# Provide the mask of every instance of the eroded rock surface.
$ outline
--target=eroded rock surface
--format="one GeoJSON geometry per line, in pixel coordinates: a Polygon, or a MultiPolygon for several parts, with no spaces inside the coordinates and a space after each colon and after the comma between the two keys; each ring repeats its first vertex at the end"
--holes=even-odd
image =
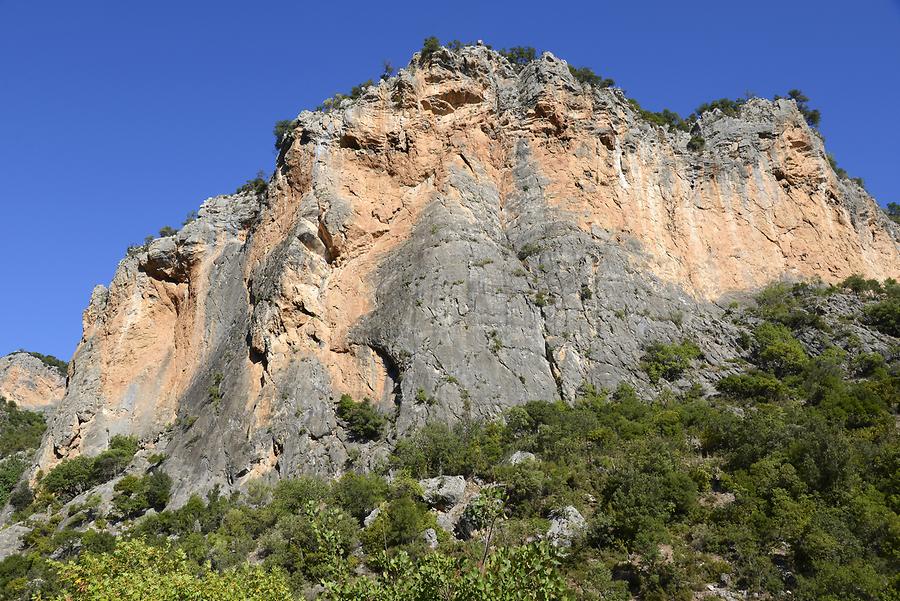
{"type": "Polygon", "coordinates": [[[624,381],[645,389],[650,382],[635,368],[648,342],[694,339],[705,361],[724,369],[737,352],[737,333],[716,302],[780,278],[900,277],[899,232],[860,186],[834,175],[818,134],[808,127],[792,101],[750,100],[737,118],[706,112],[696,126],[707,142],[701,153],[687,150],[688,133],[669,133],[642,120],[619,90],[586,88],[572,78],[564,61],[547,54],[518,72],[501,56],[481,46],[439,52],[423,65],[416,56],[407,68],[328,113],[303,112],[283,145],[266,195],[240,194],[209,199],[193,224],[122,260],[110,286],[97,288],[84,315],[84,336],[72,361],[68,393],[49,426],[38,464],[46,470],[68,456],[102,451],[115,433],[135,434],[145,449],[166,452],[164,468],[175,480],[175,504],[218,484],[229,490],[260,477],[272,479],[301,473],[340,474],[354,456],[362,467],[376,465],[396,436],[430,421],[496,417],[509,406],[533,399],[573,399],[582,384],[611,388],[624,381]],[[334,411],[339,395],[368,398],[391,419],[386,441],[365,444],[352,440],[334,411]]]}
{"type": "Polygon", "coordinates": [[[17,404],[20,408],[33,411],[46,412],[55,407],[65,394],[66,378],[56,369],[47,365],[38,358],[24,352],[15,352],[0,358],[0,396],[17,404]]]}

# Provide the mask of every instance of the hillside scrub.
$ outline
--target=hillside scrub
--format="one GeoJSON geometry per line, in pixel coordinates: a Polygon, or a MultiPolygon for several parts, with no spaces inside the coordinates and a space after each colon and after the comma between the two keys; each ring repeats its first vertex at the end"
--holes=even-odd
{"type": "MultiPolygon", "coordinates": [[[[734,318],[746,339],[746,361],[718,380],[716,393],[705,393],[696,385],[673,391],[665,383],[705,368],[690,341],[651,344],[640,367],[657,376],[658,391],[651,399],[624,383],[611,391],[584,385],[576,402],[534,401],[507,409],[498,421],[462,420],[454,424],[431,423],[399,442],[376,473],[348,473],[335,481],[309,477],[251,484],[244,493],[195,495],[178,509],[162,509],[164,494],[150,501],[149,489],[165,490],[162,475],[128,476],[117,483],[116,511],[83,530],[34,523],[25,552],[0,562],[0,599],[24,599],[40,589],[45,598],[65,598],[77,581],[120,591],[122,570],[133,566],[139,584],[171,576],[201,598],[210,598],[223,581],[232,586],[271,586],[271,599],[308,594],[316,586],[321,599],[689,599],[713,585],[763,598],[875,600],[896,594],[900,537],[896,483],[900,370],[896,355],[864,352],[837,332],[834,323],[810,317],[819,301],[856,285],[852,279],[846,287],[776,284],[760,292],[753,307],[735,311],[734,318]],[[442,530],[425,501],[418,479],[459,474],[482,487],[464,511],[471,534],[459,538],[442,530]],[[573,507],[586,518],[587,528],[563,551],[533,539],[545,535],[549,521],[562,507],[573,507]],[[105,533],[103,519],[131,524],[126,539],[105,533]],[[513,464],[508,459],[518,451],[533,458],[513,464]],[[436,532],[433,550],[423,536],[428,529],[436,532]],[[804,346],[813,333],[821,346],[804,346]],[[132,521],[151,506],[158,511],[132,521]]],[[[357,424],[359,435],[382,435],[372,406],[346,397],[339,406],[344,421],[357,424]]],[[[870,308],[890,300],[897,285],[887,282],[857,291],[864,311],[852,319],[863,324],[870,308]]]]}

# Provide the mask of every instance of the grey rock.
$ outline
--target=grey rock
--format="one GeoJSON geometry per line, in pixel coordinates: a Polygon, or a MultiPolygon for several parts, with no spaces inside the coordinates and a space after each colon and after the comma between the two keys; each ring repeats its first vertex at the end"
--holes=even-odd
{"type": "Polygon", "coordinates": [[[431,506],[443,509],[450,508],[458,504],[463,500],[466,489],[466,479],[462,476],[441,476],[418,481],[423,491],[423,500],[431,506]]]}
{"type": "Polygon", "coordinates": [[[23,537],[32,529],[20,524],[12,524],[0,530],[0,562],[8,557],[17,553],[23,548],[23,537]]]}
{"type": "Polygon", "coordinates": [[[380,507],[375,507],[364,519],[364,526],[368,527],[376,520],[381,511],[380,507]]]}
{"type": "Polygon", "coordinates": [[[436,549],[439,543],[438,538],[436,531],[432,528],[427,528],[423,533],[423,538],[427,546],[431,549],[436,549]]]}
{"type": "Polygon", "coordinates": [[[550,520],[550,526],[545,537],[555,546],[560,547],[570,547],[575,539],[586,531],[587,527],[587,523],[585,519],[575,507],[571,506],[566,506],[552,514],[550,520]]]}
{"type": "Polygon", "coordinates": [[[517,451],[512,454],[508,460],[508,463],[512,465],[517,465],[522,463],[538,461],[536,457],[533,453],[525,451],[517,451]]]}

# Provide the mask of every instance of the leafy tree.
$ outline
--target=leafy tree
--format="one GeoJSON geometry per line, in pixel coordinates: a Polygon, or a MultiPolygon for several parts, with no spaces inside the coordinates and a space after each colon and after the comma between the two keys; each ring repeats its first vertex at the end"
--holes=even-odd
{"type": "Polygon", "coordinates": [[[383,434],[387,419],[366,399],[360,402],[355,402],[350,395],[345,394],[340,397],[336,413],[338,417],[345,422],[348,431],[355,440],[374,440],[380,438],[383,434]]]}
{"type": "Polygon", "coordinates": [[[537,55],[535,48],[523,46],[516,46],[511,48],[498,50],[498,53],[509,61],[510,63],[519,68],[523,67],[534,61],[537,55]]]}
{"type": "Polygon", "coordinates": [[[329,583],[324,597],[333,601],[355,601],[365,599],[408,601],[445,599],[453,601],[475,601],[485,599],[500,601],[563,601],[575,599],[559,569],[559,560],[550,546],[545,543],[500,550],[489,556],[481,568],[466,559],[457,559],[438,553],[428,555],[416,563],[408,554],[401,554],[388,561],[383,572],[376,579],[361,578],[329,583]]]}
{"type": "Polygon", "coordinates": [[[868,306],[864,309],[865,321],[870,324],[883,333],[896,337],[900,337],[900,298],[892,297],[868,306]]]}
{"type": "Polygon", "coordinates": [[[604,88],[613,87],[615,84],[614,80],[609,78],[604,78],[596,73],[588,67],[583,67],[577,68],[569,64],[569,70],[573,77],[579,82],[597,88],[604,88]]]}
{"type": "Polygon", "coordinates": [[[799,374],[807,364],[808,357],[803,347],[787,327],[783,325],[766,322],[755,328],[754,335],[757,346],[755,352],[758,364],[764,369],[773,373],[778,377],[799,374]]]}
{"type": "Polygon", "coordinates": [[[688,340],[678,344],[654,343],[648,347],[641,361],[641,367],[648,375],[651,381],[657,383],[661,377],[671,381],[677,380],[691,365],[692,361],[700,357],[702,353],[696,345],[688,340]]]}
{"type": "Polygon", "coordinates": [[[296,126],[296,120],[292,119],[280,120],[276,122],[273,128],[273,133],[275,141],[274,143],[276,149],[280,148],[289,135],[296,126]]]}
{"type": "Polygon", "coordinates": [[[437,37],[431,36],[424,39],[423,46],[420,52],[420,63],[424,64],[429,60],[434,53],[438,51],[441,47],[440,41],[437,37]]]}
{"type": "Polygon", "coordinates": [[[900,223],[900,204],[893,202],[889,202],[886,206],[885,210],[889,218],[896,223],[900,223]]]}
{"type": "Polygon", "coordinates": [[[36,352],[27,352],[27,354],[39,359],[46,365],[58,371],[63,377],[67,377],[68,369],[68,363],[52,355],[46,355],[36,352]]]}
{"type": "Polygon", "coordinates": [[[222,601],[270,601],[280,599],[287,601],[294,599],[282,573],[276,569],[268,570],[248,566],[238,570],[219,572],[204,568],[198,572],[188,561],[184,551],[165,547],[153,547],[140,540],[121,541],[112,553],[101,554],[87,553],[70,563],[50,562],[62,581],[63,591],[54,598],[60,601],[75,599],[86,601],[168,601],[172,599],[222,601]]]}
{"type": "Polygon", "coordinates": [[[237,189],[235,193],[247,193],[259,196],[265,194],[268,189],[268,178],[266,174],[263,170],[259,170],[254,178],[248,180],[237,189]]]}

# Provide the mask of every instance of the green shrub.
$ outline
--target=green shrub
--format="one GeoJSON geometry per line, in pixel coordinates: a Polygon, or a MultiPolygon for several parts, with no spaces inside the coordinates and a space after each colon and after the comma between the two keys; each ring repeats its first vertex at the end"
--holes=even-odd
{"type": "Polygon", "coordinates": [[[864,310],[864,317],[866,322],[885,334],[896,337],[900,337],[900,299],[893,297],[867,306],[864,310]]]}
{"type": "Polygon", "coordinates": [[[60,501],[67,501],[95,485],[94,459],[84,456],[79,456],[72,459],[65,459],[52,469],[41,481],[42,488],[48,492],[55,495],[60,501]]]}
{"type": "Polygon", "coordinates": [[[604,88],[613,87],[615,84],[614,80],[609,78],[604,78],[596,73],[588,67],[583,67],[577,68],[569,64],[569,70],[573,77],[580,83],[598,88],[604,88]]]}
{"type": "Polygon", "coordinates": [[[280,148],[296,126],[298,122],[294,119],[289,119],[287,120],[278,120],[273,127],[274,143],[276,149],[280,148]]]}
{"type": "Polygon", "coordinates": [[[12,490],[8,498],[9,502],[16,511],[24,509],[34,501],[34,494],[27,482],[22,482],[12,490]]]}
{"type": "Polygon", "coordinates": [[[18,453],[32,451],[38,447],[46,427],[44,417],[38,413],[19,409],[16,404],[0,397],[0,459],[6,458],[18,453]]]}
{"type": "Polygon", "coordinates": [[[884,209],[886,214],[890,219],[896,223],[900,223],[900,204],[893,202],[889,202],[884,209]]]}
{"type": "Polygon", "coordinates": [[[437,599],[511,601],[533,600],[538,601],[571,601],[575,597],[567,585],[560,569],[560,562],[554,550],[546,543],[498,550],[489,555],[484,566],[477,566],[473,560],[458,559],[439,553],[429,554],[414,562],[407,554],[400,554],[388,563],[383,574],[374,578],[359,578],[330,583],[326,590],[325,598],[334,601],[356,601],[364,599],[379,599],[401,601],[413,601],[437,599]]]}
{"type": "Polygon", "coordinates": [[[358,403],[354,401],[350,395],[345,394],[340,397],[336,413],[338,417],[345,422],[346,427],[352,438],[359,440],[375,440],[382,437],[387,421],[385,417],[366,399],[358,403]]]}
{"type": "Polygon", "coordinates": [[[433,36],[431,36],[424,39],[423,45],[420,51],[420,63],[423,64],[430,60],[431,56],[442,47],[438,38],[433,36]]]}
{"type": "Polygon", "coordinates": [[[113,505],[119,515],[123,518],[131,518],[139,516],[151,508],[161,512],[165,507],[169,499],[172,481],[166,473],[157,471],[142,477],[131,475],[125,476],[115,484],[114,491],[117,493],[113,500],[113,505]]]}
{"type": "Polygon", "coordinates": [[[46,365],[58,371],[63,377],[67,377],[68,371],[68,363],[52,355],[46,355],[35,352],[26,352],[30,355],[41,360],[46,365]]]}
{"type": "Polygon", "coordinates": [[[519,68],[523,67],[536,60],[537,52],[534,47],[517,46],[507,49],[502,49],[498,51],[500,55],[507,59],[510,63],[519,68]]]}
{"type": "Polygon", "coordinates": [[[427,527],[426,523],[427,512],[424,505],[408,496],[403,496],[392,500],[383,506],[375,520],[361,533],[360,538],[368,552],[374,552],[388,548],[410,544],[418,539],[422,531],[427,527]]]}
{"type": "Polygon", "coordinates": [[[117,435],[111,438],[108,449],[95,457],[79,456],[72,459],[65,459],[52,469],[41,481],[41,487],[61,501],[65,502],[96,485],[106,482],[120,474],[132,459],[138,447],[136,438],[117,435]]]}
{"type": "Polygon", "coordinates": [[[726,98],[722,98],[706,103],[704,103],[696,108],[694,114],[699,116],[706,112],[712,111],[717,109],[727,116],[732,117],[738,117],[740,113],[741,108],[746,101],[743,99],[738,99],[734,100],[726,98]]]}
{"type": "Polygon", "coordinates": [[[693,135],[690,139],[687,144],[687,149],[695,152],[699,152],[704,148],[705,144],[705,139],[698,135],[693,135]]]}
{"type": "Polygon", "coordinates": [[[656,383],[662,378],[671,381],[677,380],[691,367],[692,361],[700,357],[702,353],[696,345],[689,341],[684,341],[678,344],[654,343],[648,347],[641,361],[641,369],[646,372],[652,383],[656,383]]]}
{"type": "Polygon", "coordinates": [[[790,375],[800,374],[807,365],[808,357],[803,347],[787,327],[783,325],[766,322],[756,327],[753,333],[756,344],[755,355],[757,364],[763,369],[773,373],[779,378],[790,375]]]}
{"type": "Polygon", "coordinates": [[[205,567],[199,569],[190,563],[185,552],[165,545],[154,547],[140,540],[121,541],[111,553],[99,554],[88,553],[69,563],[51,562],[62,583],[62,591],[56,599],[78,599],[82,601],[112,601],[122,599],[140,599],[146,601],[160,601],[172,599],[215,599],[221,601],[290,601],[294,599],[280,571],[247,566],[241,569],[218,572],[205,567]],[[93,583],[89,588],[84,583],[93,583]]]}
{"type": "Polygon", "coordinates": [[[883,291],[881,284],[876,279],[867,279],[858,274],[853,274],[843,280],[840,284],[841,287],[849,289],[858,294],[869,291],[878,293],[883,291]]]}
{"type": "Polygon", "coordinates": [[[762,372],[752,372],[744,374],[730,375],[718,381],[716,387],[722,393],[736,399],[749,400],[756,402],[777,402],[785,400],[788,395],[788,387],[773,375],[762,372]]]}
{"type": "Polygon", "coordinates": [[[335,500],[340,506],[361,523],[365,517],[387,497],[388,485],[381,476],[374,474],[358,474],[351,472],[344,475],[339,481],[334,484],[332,491],[335,500]]]}
{"type": "MultiPolygon", "coordinates": [[[[821,119],[820,111],[816,109],[812,109],[808,106],[809,98],[798,89],[792,89],[788,91],[787,98],[794,100],[800,112],[809,126],[814,127],[818,127],[821,119]]],[[[781,96],[775,96],[776,101],[781,96]]]]}
{"type": "Polygon", "coordinates": [[[268,180],[267,176],[263,170],[257,172],[256,177],[248,180],[235,191],[236,194],[244,193],[253,194],[257,196],[264,195],[268,189],[268,180]]]}

